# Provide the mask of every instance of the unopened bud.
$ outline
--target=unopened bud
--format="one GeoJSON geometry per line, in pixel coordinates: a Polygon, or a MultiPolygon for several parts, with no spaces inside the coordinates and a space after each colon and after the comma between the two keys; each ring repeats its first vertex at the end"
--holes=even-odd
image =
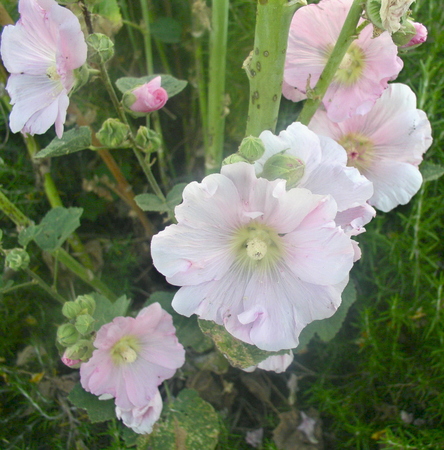
{"type": "MultiPolygon", "coordinates": [[[[409,35],[410,39],[407,43],[400,45],[401,48],[405,50],[410,50],[417,47],[426,41],[428,33],[427,28],[423,24],[416,22],[407,21],[406,24],[412,25],[414,29],[414,33],[412,37],[412,32],[411,27],[409,35]]],[[[395,35],[399,33],[396,33],[392,36],[395,43],[399,45],[395,40],[395,35]]]]}
{"type": "Polygon", "coordinates": [[[157,151],[161,146],[162,143],[161,138],[157,132],[148,128],[144,126],[140,126],[137,132],[135,140],[138,146],[144,149],[145,152],[149,153],[157,151]]]}
{"type": "Polygon", "coordinates": [[[93,330],[93,326],[95,322],[94,318],[91,315],[87,314],[84,314],[77,316],[75,323],[75,327],[80,334],[82,335],[86,335],[92,332],[93,330]]]}
{"type": "Polygon", "coordinates": [[[239,147],[238,152],[241,156],[247,159],[248,161],[253,162],[261,158],[265,151],[265,147],[262,140],[260,138],[252,136],[246,136],[242,141],[239,147]]]}
{"type": "Polygon", "coordinates": [[[237,153],[230,155],[223,160],[222,162],[222,166],[239,162],[245,162],[249,163],[249,161],[245,158],[237,153]]]}
{"type": "Polygon", "coordinates": [[[297,185],[304,175],[305,167],[304,163],[299,159],[293,156],[286,154],[276,154],[267,160],[264,165],[262,174],[260,176],[272,181],[278,179],[283,179],[287,181],[286,189],[291,189],[297,185]]]}
{"type": "Polygon", "coordinates": [[[76,298],[75,303],[79,304],[80,305],[82,314],[88,314],[93,315],[95,310],[96,304],[94,298],[90,295],[81,295],[76,298]]]}
{"type": "Polygon", "coordinates": [[[58,327],[57,334],[57,340],[61,345],[66,347],[74,344],[81,338],[80,334],[72,324],[67,323],[58,327]]]}
{"type": "Polygon", "coordinates": [[[82,307],[80,305],[73,301],[69,301],[65,303],[64,304],[62,308],[62,313],[65,317],[69,319],[73,319],[77,317],[81,312],[82,311],[82,307]]]}
{"type": "Polygon", "coordinates": [[[89,340],[85,339],[81,339],[71,346],[67,348],[64,354],[65,357],[71,360],[79,360],[84,362],[90,359],[94,350],[93,343],[89,340]]]}
{"type": "Polygon", "coordinates": [[[104,62],[108,61],[113,57],[114,53],[114,45],[110,38],[103,34],[99,33],[93,33],[87,37],[86,41],[88,45],[89,53],[89,59],[95,62],[100,62],[100,60],[104,62]]]}
{"type": "Polygon", "coordinates": [[[158,110],[163,107],[168,99],[168,95],[165,89],[161,87],[161,76],[157,76],[147,83],[144,84],[124,93],[122,103],[126,110],[130,112],[134,116],[138,117],[143,116],[151,112],[158,110]]]}
{"type": "Polygon", "coordinates": [[[79,359],[71,359],[66,356],[66,352],[67,354],[66,350],[61,358],[61,361],[67,366],[74,369],[80,367],[82,361],[79,359]]]}
{"type": "Polygon", "coordinates": [[[117,119],[113,118],[108,118],[102,125],[101,129],[97,133],[97,137],[104,146],[108,148],[112,148],[127,147],[129,146],[127,139],[129,132],[129,126],[121,122],[117,119]]]}
{"type": "Polygon", "coordinates": [[[18,270],[27,268],[30,262],[30,258],[27,252],[23,249],[19,248],[16,248],[9,251],[6,256],[5,262],[7,267],[17,271],[18,270]]]}

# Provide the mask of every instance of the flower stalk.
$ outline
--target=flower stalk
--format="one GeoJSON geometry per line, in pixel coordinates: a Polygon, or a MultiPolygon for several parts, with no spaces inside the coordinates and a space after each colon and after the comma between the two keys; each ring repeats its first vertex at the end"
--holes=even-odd
{"type": "Polygon", "coordinates": [[[265,1],[259,0],[257,6],[257,17],[253,50],[247,58],[243,66],[249,79],[250,87],[249,108],[247,121],[246,136],[252,135],[258,137],[261,132],[265,130],[275,131],[282,92],[282,83],[288,36],[291,19],[298,6],[303,6],[298,2],[287,2],[287,0],[271,0],[265,1]]]}

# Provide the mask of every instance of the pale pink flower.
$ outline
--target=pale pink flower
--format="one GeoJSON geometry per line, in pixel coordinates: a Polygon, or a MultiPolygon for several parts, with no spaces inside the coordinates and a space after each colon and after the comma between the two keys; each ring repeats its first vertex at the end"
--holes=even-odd
{"type": "Polygon", "coordinates": [[[152,432],[154,423],[158,420],[161,414],[163,405],[162,398],[158,389],[153,397],[145,407],[135,407],[127,410],[117,407],[115,411],[117,418],[122,420],[125,425],[137,433],[142,434],[148,434],[152,432]]]}
{"type": "Polygon", "coordinates": [[[134,95],[134,102],[127,106],[133,111],[141,113],[147,113],[155,111],[163,107],[168,99],[168,95],[165,89],[161,87],[161,76],[159,76],[146,83],[136,88],[131,91],[131,98],[132,100],[134,95]]]}
{"type": "Polygon", "coordinates": [[[423,180],[418,167],[421,162],[425,151],[430,147],[432,141],[430,124],[425,113],[420,110],[416,109],[416,96],[408,86],[401,84],[391,84],[367,115],[354,117],[340,123],[331,122],[324,111],[318,111],[313,118],[309,126],[316,133],[333,138],[346,149],[348,156],[348,165],[355,167],[374,184],[374,193],[368,202],[378,209],[387,212],[400,204],[406,204],[419,189],[423,180]]]}
{"type": "Polygon", "coordinates": [[[347,166],[347,154],[344,148],[328,137],[317,135],[307,127],[299,123],[293,123],[284,130],[277,136],[269,131],[265,131],[259,136],[264,143],[265,151],[261,158],[254,163],[256,173],[259,177],[270,158],[277,154],[290,155],[298,160],[303,166],[301,179],[295,186],[308,189],[315,194],[330,195],[336,200],[338,212],[335,220],[337,225],[341,226],[349,235],[356,235],[366,230],[363,226],[374,217],[375,211],[366,203],[373,194],[373,184],[355,168],[347,166]]]}
{"type": "MultiPolygon", "coordinates": [[[[356,114],[361,115],[368,112],[387,86],[389,80],[395,79],[404,65],[397,55],[397,47],[387,32],[382,33],[378,38],[372,38],[373,26],[369,24],[360,32],[359,36],[350,46],[336,74],[323,99],[323,103],[331,120],[339,122],[356,114]]],[[[314,88],[334,46],[353,0],[321,0],[320,4],[312,4],[299,8],[293,17],[290,29],[284,75],[284,82],[300,91],[295,98],[307,93],[307,87],[314,88]]]]}
{"type": "Polygon", "coordinates": [[[6,88],[11,98],[12,110],[10,116],[10,127],[13,132],[21,131],[32,135],[45,133],[51,125],[55,124],[57,136],[62,137],[69,99],[68,95],[73,87],[75,80],[74,70],[86,63],[87,47],[77,18],[71,11],[58,5],[54,0],[19,0],[20,19],[15,26],[9,25],[4,28],[1,40],[1,54],[5,67],[11,73],[6,88]]]}
{"type": "Polygon", "coordinates": [[[417,22],[413,22],[413,25],[415,29],[416,33],[414,37],[406,44],[400,47],[402,48],[406,48],[410,47],[417,46],[423,43],[427,40],[428,32],[427,28],[422,24],[417,22]]]}
{"type": "Polygon", "coordinates": [[[331,196],[315,195],[306,189],[296,188],[286,191],[286,180],[271,181],[256,177],[252,165],[245,163],[225,165],[219,174],[208,175],[201,183],[191,182],[183,192],[183,203],[175,208],[177,224],[172,224],[153,238],[151,248],[154,265],[174,285],[183,286],[174,296],[172,305],[177,312],[186,316],[195,313],[203,319],[210,320],[224,326],[234,337],[265,350],[274,351],[297,347],[300,331],[311,321],[330,317],[341,303],[341,293],[347,282],[349,272],[353,264],[354,252],[350,238],[334,222],[338,207],[331,196]]]}
{"type": "Polygon", "coordinates": [[[101,327],[94,342],[96,349],[89,361],[81,365],[80,374],[82,387],[87,391],[99,396],[106,394],[115,398],[115,403],[123,412],[137,408],[146,408],[155,396],[159,385],[166,379],[171,378],[179,367],[184,363],[184,349],[177,339],[171,316],[161,308],[157,302],[141,310],[136,318],[128,317],[117,317],[111,322],[101,327]]]}
{"type": "Polygon", "coordinates": [[[251,366],[243,370],[246,372],[253,372],[257,368],[268,371],[273,371],[277,373],[285,372],[290,365],[294,359],[294,355],[292,351],[289,352],[282,355],[274,355],[270,356],[255,366],[251,366]]]}

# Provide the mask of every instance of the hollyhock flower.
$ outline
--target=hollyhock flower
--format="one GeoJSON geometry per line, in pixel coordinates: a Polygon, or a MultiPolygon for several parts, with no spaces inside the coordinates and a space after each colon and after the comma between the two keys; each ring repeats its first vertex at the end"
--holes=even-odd
{"type": "Polygon", "coordinates": [[[286,371],[286,370],[294,360],[294,355],[291,351],[282,355],[274,355],[270,356],[256,365],[243,369],[246,372],[253,372],[257,368],[269,371],[273,371],[277,373],[281,373],[286,371]]]}
{"type": "Polygon", "coordinates": [[[13,132],[21,131],[32,135],[45,133],[51,125],[55,123],[56,135],[61,138],[69,100],[68,95],[74,85],[75,79],[74,70],[86,63],[87,47],[77,18],[71,11],[58,5],[54,0],[19,0],[20,19],[15,26],[9,25],[4,28],[1,41],[1,54],[5,67],[10,73],[6,88],[11,98],[12,110],[10,117],[10,127],[13,132]]]}
{"type": "MultiPolygon", "coordinates": [[[[155,396],[159,385],[165,380],[173,376],[177,369],[184,364],[184,349],[175,336],[175,329],[170,315],[162,309],[157,302],[141,310],[136,318],[128,317],[117,317],[111,322],[101,327],[94,342],[96,349],[89,361],[81,365],[80,374],[82,387],[87,391],[99,396],[106,394],[115,398],[115,405],[123,411],[135,410],[134,408],[147,408],[155,396]]],[[[145,415],[148,411],[137,410],[132,412],[135,422],[140,414],[145,415]]],[[[128,417],[128,413],[122,412],[122,416],[128,417]]]]}
{"type": "Polygon", "coordinates": [[[422,182],[422,177],[418,168],[424,153],[430,146],[432,141],[430,124],[425,113],[420,110],[416,109],[416,96],[408,86],[401,84],[391,84],[367,115],[363,116],[356,116],[341,123],[335,123],[329,120],[325,112],[319,110],[313,118],[309,126],[314,132],[333,138],[345,148],[348,154],[348,165],[356,168],[374,184],[374,193],[368,202],[378,209],[387,212],[400,204],[406,204],[419,189],[422,182]]]}
{"type": "Polygon", "coordinates": [[[274,351],[297,347],[300,331],[310,322],[331,316],[337,309],[353,263],[354,251],[350,238],[333,222],[337,212],[336,202],[331,196],[315,195],[306,189],[296,188],[286,191],[286,181],[281,179],[273,181],[256,177],[252,165],[241,162],[224,166],[219,174],[210,174],[201,183],[191,182],[183,192],[183,203],[175,208],[177,224],[171,225],[152,239],[151,251],[154,265],[174,285],[182,286],[175,295],[172,304],[176,311],[186,316],[194,313],[203,318],[224,326],[234,337],[265,350],[274,351]]]}
{"type": "MultiPolygon", "coordinates": [[[[373,39],[373,25],[368,25],[360,33],[358,38],[352,43],[343,59],[337,72],[323,99],[323,103],[331,120],[339,122],[356,114],[366,114],[387,86],[389,80],[395,79],[404,64],[397,56],[397,48],[387,31],[373,39]]],[[[299,98],[306,93],[308,87],[314,88],[335,44],[353,0],[321,0],[320,4],[310,4],[297,10],[291,22],[284,74],[284,82],[300,91],[296,94],[289,96],[299,98]]],[[[283,94],[288,95],[288,87],[283,94]]]]}
{"type": "Polygon", "coordinates": [[[162,411],[163,403],[159,390],[157,390],[153,398],[143,407],[137,407],[125,410],[116,406],[116,415],[118,419],[121,419],[126,426],[131,428],[135,432],[141,434],[148,434],[152,432],[153,425],[159,418],[162,411]]]}
{"type": "Polygon", "coordinates": [[[125,93],[124,100],[124,105],[132,111],[139,113],[149,113],[158,110],[163,107],[168,99],[168,95],[165,89],[161,87],[161,76],[159,76],[146,83],[134,89],[128,93],[125,93]]]}
{"type": "Polygon", "coordinates": [[[269,131],[262,132],[260,137],[265,146],[265,151],[262,157],[254,163],[255,171],[258,176],[265,176],[269,162],[278,155],[289,155],[297,160],[302,165],[299,174],[299,179],[294,185],[300,188],[308,189],[315,194],[330,195],[336,200],[338,212],[335,220],[337,225],[341,226],[349,235],[356,235],[366,230],[362,227],[375,216],[375,211],[366,202],[373,194],[373,184],[358,172],[357,168],[347,167],[347,155],[344,149],[333,140],[324,136],[318,136],[307,127],[299,123],[293,123],[277,136],[269,131]]]}

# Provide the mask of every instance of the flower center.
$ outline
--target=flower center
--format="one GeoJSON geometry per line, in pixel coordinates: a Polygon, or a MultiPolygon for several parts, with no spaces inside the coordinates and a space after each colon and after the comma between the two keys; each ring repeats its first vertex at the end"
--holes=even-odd
{"type": "Polygon", "coordinates": [[[356,44],[352,43],[344,56],[336,73],[334,77],[334,81],[338,83],[343,85],[350,86],[354,84],[361,78],[363,71],[365,67],[365,56],[361,48],[356,44]]]}
{"type": "Polygon", "coordinates": [[[129,364],[134,362],[138,357],[138,353],[140,346],[138,341],[135,336],[123,336],[111,349],[111,358],[115,365],[129,364]]]}
{"type": "Polygon", "coordinates": [[[265,268],[275,264],[281,257],[283,253],[283,246],[281,238],[274,230],[256,221],[252,221],[247,225],[237,230],[233,239],[233,249],[239,262],[244,266],[250,268],[254,268],[258,267],[265,268]]]}
{"type": "Polygon", "coordinates": [[[51,66],[47,69],[46,74],[51,80],[56,81],[60,80],[61,77],[60,76],[55,65],[51,66]]]}
{"type": "Polygon", "coordinates": [[[367,169],[371,164],[374,158],[374,144],[370,139],[363,135],[356,133],[350,133],[343,136],[338,142],[338,143],[344,147],[347,153],[348,157],[347,165],[357,168],[361,173],[367,169]]]}

